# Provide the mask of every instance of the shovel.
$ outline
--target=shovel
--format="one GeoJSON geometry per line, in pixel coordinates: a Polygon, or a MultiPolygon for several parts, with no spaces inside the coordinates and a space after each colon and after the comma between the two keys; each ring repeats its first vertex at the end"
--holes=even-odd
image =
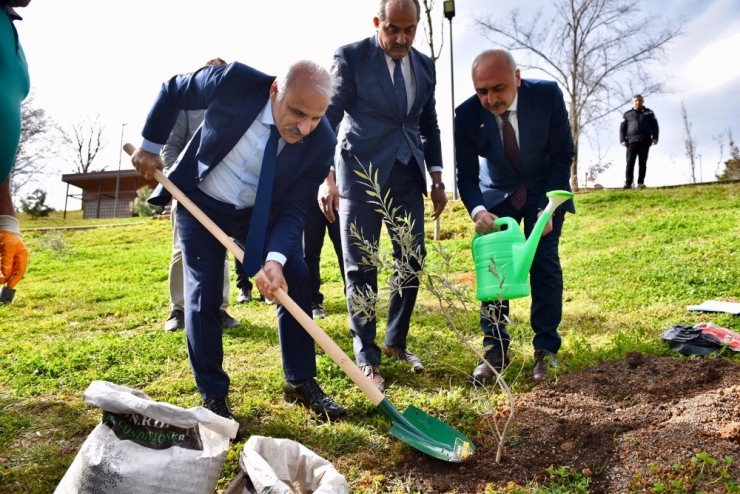
{"type": "MultiPolygon", "coordinates": [[[[405,443],[427,454],[442,460],[453,462],[461,462],[473,454],[475,448],[471,441],[464,435],[455,429],[411,405],[401,414],[341,349],[281,288],[272,294],[312,337],[316,342],[349,377],[392,424],[390,434],[405,443]]],[[[176,199],[242,263],[244,255],[243,250],[228,236],[160,171],[156,169],[154,177],[176,199]]],[[[130,155],[136,150],[129,142],[122,147],[126,153],[130,155]]],[[[261,269],[255,277],[270,282],[266,274],[261,269]]]]}

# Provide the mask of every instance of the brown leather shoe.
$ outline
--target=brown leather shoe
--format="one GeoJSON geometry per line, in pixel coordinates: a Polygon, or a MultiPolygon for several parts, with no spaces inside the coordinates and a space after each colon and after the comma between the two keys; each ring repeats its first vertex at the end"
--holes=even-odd
{"type": "Polygon", "coordinates": [[[486,381],[494,377],[494,373],[491,367],[502,373],[509,364],[509,360],[508,356],[502,356],[501,352],[496,349],[488,349],[484,355],[484,361],[481,361],[472,373],[473,383],[477,385],[484,385],[486,381]]]}
{"type": "Polygon", "coordinates": [[[411,365],[413,372],[420,373],[424,371],[424,366],[419,358],[407,348],[398,346],[386,346],[383,351],[388,356],[411,365]]]}
{"type": "Polygon", "coordinates": [[[385,392],[384,379],[380,373],[378,365],[365,365],[360,367],[361,368],[365,376],[369,378],[378,389],[380,392],[385,392]]]}
{"type": "Polygon", "coordinates": [[[548,367],[557,367],[557,358],[555,354],[545,350],[535,350],[535,361],[533,371],[533,380],[537,383],[545,382],[547,378],[548,367]]]}

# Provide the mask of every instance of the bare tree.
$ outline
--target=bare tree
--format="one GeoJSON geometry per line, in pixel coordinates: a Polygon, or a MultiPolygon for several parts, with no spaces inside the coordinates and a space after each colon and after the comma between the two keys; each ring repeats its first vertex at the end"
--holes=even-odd
{"type": "MultiPolygon", "coordinates": [[[[430,49],[430,58],[436,63],[441,54],[444,43],[444,35],[442,38],[439,49],[435,53],[434,40],[434,35],[432,17],[431,13],[434,7],[435,0],[422,0],[425,19],[424,29],[425,33],[425,38],[430,49]]],[[[444,22],[442,20],[440,24],[442,32],[443,30],[444,22]]]]}
{"type": "Polygon", "coordinates": [[[684,103],[682,101],[681,106],[681,110],[684,132],[685,155],[689,161],[690,174],[689,178],[691,183],[697,183],[696,174],[696,164],[699,157],[697,151],[697,143],[692,133],[692,123],[688,116],[684,103]]]}
{"type": "Polygon", "coordinates": [[[105,129],[103,125],[99,123],[99,116],[98,114],[92,122],[86,118],[72,124],[69,131],[61,129],[62,139],[67,149],[66,161],[71,164],[77,173],[88,173],[102,170],[104,167],[99,170],[92,169],[93,163],[98,154],[107,144],[103,136],[105,129]]]}
{"type": "Polygon", "coordinates": [[[728,148],[730,156],[730,159],[724,162],[725,167],[723,171],[715,176],[719,181],[726,180],[740,180],[740,149],[732,136],[732,132],[731,128],[728,128],[728,148]]]}
{"type": "MultiPolygon", "coordinates": [[[[720,173],[721,167],[723,163],[724,151],[724,141],[726,133],[724,130],[717,135],[713,135],[712,138],[717,144],[719,148],[719,157],[717,162],[717,166],[715,176],[718,176],[720,173]]],[[[731,129],[727,129],[731,133],[731,129]]]]}
{"type": "Polygon", "coordinates": [[[512,51],[522,50],[530,54],[531,65],[520,64],[522,68],[533,68],[542,71],[554,80],[564,89],[569,106],[570,123],[575,145],[575,150],[571,170],[571,187],[578,190],[578,175],[579,143],[581,136],[588,137],[585,131],[628,102],[635,93],[646,95],[666,92],[665,83],[654,81],[649,75],[647,64],[661,60],[668,44],[682,33],[684,23],[680,19],[675,25],[669,22],[663,23],[663,18],[640,14],[640,0],[553,0],[554,13],[551,18],[543,19],[542,9],[527,22],[521,22],[518,10],[513,10],[507,20],[501,23],[495,20],[498,14],[477,20],[478,27],[493,41],[512,51]]]}
{"type": "Polygon", "coordinates": [[[596,183],[598,176],[609,168],[613,163],[611,162],[603,162],[600,158],[599,161],[589,166],[585,174],[584,186],[588,188],[589,181],[594,188],[598,189],[603,188],[600,184],[596,183]]]}
{"type": "Polygon", "coordinates": [[[36,177],[48,174],[45,162],[50,158],[54,141],[54,131],[55,127],[51,119],[46,116],[45,110],[34,106],[33,94],[31,95],[21,104],[21,132],[19,144],[10,176],[11,188],[11,193],[15,198],[23,187],[35,181],[36,177]]]}

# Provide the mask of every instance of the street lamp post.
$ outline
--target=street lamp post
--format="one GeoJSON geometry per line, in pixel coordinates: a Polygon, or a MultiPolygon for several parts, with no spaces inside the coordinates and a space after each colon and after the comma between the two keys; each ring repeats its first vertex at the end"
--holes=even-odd
{"type": "Polygon", "coordinates": [[[121,168],[121,160],[123,140],[124,130],[126,123],[123,123],[122,126],[121,136],[121,140],[119,148],[119,159],[116,186],[113,217],[118,217],[118,212],[119,192],[120,188],[121,168]]]}
{"type": "Polygon", "coordinates": [[[455,0],[446,0],[443,2],[444,14],[445,18],[449,20],[450,32],[450,61],[451,83],[451,99],[452,117],[453,139],[452,143],[453,155],[452,165],[453,175],[452,196],[454,200],[458,200],[458,193],[456,175],[456,168],[454,134],[454,112],[455,108],[454,97],[454,70],[453,47],[452,24],[452,20],[455,15],[455,0]]]}

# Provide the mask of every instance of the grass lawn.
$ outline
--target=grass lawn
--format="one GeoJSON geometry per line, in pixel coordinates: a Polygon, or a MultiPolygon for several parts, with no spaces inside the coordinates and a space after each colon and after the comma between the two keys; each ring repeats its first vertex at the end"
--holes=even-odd
{"type": "MultiPolygon", "coordinates": [[[[168,314],[167,280],[171,242],[169,222],[144,219],[82,220],[79,212],[71,212],[64,221],[58,212],[48,219],[19,218],[31,260],[12,304],[0,307],[0,493],[51,493],[102,413],[82,403],[82,394],[92,380],[105,380],[142,390],[153,398],[187,408],[201,404],[188,364],[183,332],[166,333],[161,329],[168,314]]],[[[566,218],[560,249],[565,281],[565,298],[559,373],[567,373],[638,350],[653,355],[676,355],[658,337],[669,326],[707,321],[740,333],[740,319],[731,315],[688,313],[685,306],[713,299],[740,301],[740,183],[694,187],[616,191],[595,191],[576,195],[577,214],[566,218]]],[[[301,408],[282,403],[282,376],[274,307],[255,301],[228,309],[243,325],[224,334],[225,368],[232,378],[230,403],[246,434],[293,438],[330,461],[349,480],[352,492],[411,492],[403,486],[385,484],[383,475],[410,453],[410,447],[388,435],[389,423],[331,359],[318,352],[318,379],[325,391],[349,411],[349,419],[332,425],[322,424],[301,408]]],[[[410,345],[428,368],[421,376],[383,357],[382,367],[389,389],[386,396],[400,411],[413,404],[475,439],[473,422],[502,397],[470,387],[468,377],[477,361],[445,323],[435,298],[422,292],[412,322],[410,345]]],[[[469,312],[462,335],[477,344],[480,340],[475,299],[475,277],[470,251],[473,225],[459,200],[450,202],[442,218],[440,242],[432,241],[433,222],[427,221],[428,261],[433,270],[442,261],[435,245],[452,254],[449,265],[451,278],[468,286],[469,312]]],[[[327,238],[322,259],[323,290],[328,317],[318,323],[347,354],[353,354],[341,279],[331,245],[327,238]]],[[[512,301],[513,364],[508,375],[516,394],[531,388],[528,376],[532,355],[528,298],[512,301]],[[516,373],[525,364],[525,375],[516,373]]],[[[232,447],[219,486],[224,489],[237,473],[241,443],[232,447]]],[[[381,306],[378,342],[382,342],[386,314],[381,306]]]]}

